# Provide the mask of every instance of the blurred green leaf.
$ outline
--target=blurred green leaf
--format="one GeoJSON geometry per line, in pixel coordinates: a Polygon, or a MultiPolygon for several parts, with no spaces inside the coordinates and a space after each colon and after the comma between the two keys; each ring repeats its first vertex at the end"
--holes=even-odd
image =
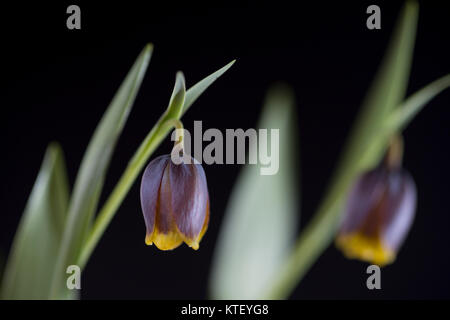
{"type": "Polygon", "coordinates": [[[349,140],[338,167],[336,180],[342,177],[354,175],[355,172],[374,166],[380,160],[376,156],[364,162],[359,162],[360,166],[355,167],[355,159],[364,152],[368,145],[372,144],[372,139],[379,134],[383,128],[384,122],[387,117],[395,107],[399,106],[405,96],[407,86],[409,77],[414,47],[418,16],[418,4],[414,1],[407,1],[399,17],[399,19],[382,63],[368,92],[350,136],[349,140]]]}
{"type": "Polygon", "coordinates": [[[2,289],[1,284],[1,278],[2,280],[5,264],[5,259],[3,251],[0,251],[0,298],[1,296],[2,289]]]}
{"type": "Polygon", "coordinates": [[[56,298],[64,296],[66,272],[67,266],[77,264],[78,258],[89,231],[98,202],[106,173],[115,145],[125,123],[140,87],[152,53],[153,47],[149,44],[144,48],[124,80],[98,125],[89,144],[79,169],[69,207],[68,217],[58,259],[57,267],[54,274],[51,294],[51,298],[56,298]]]}
{"type": "Polygon", "coordinates": [[[51,279],[55,270],[55,264],[66,218],[69,193],[66,171],[63,155],[59,145],[55,143],[49,145],[41,167],[16,233],[4,274],[1,295],[3,299],[45,299],[49,296],[51,279]]]}
{"type": "Polygon", "coordinates": [[[385,120],[379,134],[374,137],[373,140],[366,150],[361,156],[360,161],[364,164],[369,164],[375,159],[379,159],[384,152],[387,146],[387,142],[392,135],[403,130],[407,125],[424,106],[432,99],[442,91],[449,87],[450,87],[450,75],[448,75],[436,80],[410,96],[389,114],[385,120]]]}
{"type": "Polygon", "coordinates": [[[382,135],[385,128],[385,121],[395,107],[399,106],[404,96],[408,81],[414,44],[418,14],[418,4],[414,1],[408,1],[403,8],[385,57],[365,100],[350,136],[349,140],[327,192],[317,211],[298,239],[295,249],[285,265],[280,270],[278,279],[270,293],[269,298],[286,298],[314,262],[330,243],[333,239],[338,225],[342,207],[347,191],[357,175],[365,169],[375,165],[380,158],[388,140],[380,141],[376,138],[382,135]],[[378,148],[373,148],[373,144],[378,144],[378,148]]]}
{"type": "Polygon", "coordinates": [[[84,267],[100,238],[114,216],[119,207],[132,185],[152,154],[159,145],[171,130],[171,126],[167,125],[174,119],[178,120],[191,104],[219,77],[235,62],[233,61],[199,82],[190,89],[185,92],[185,81],[181,72],[177,74],[176,81],[168,107],[141,144],[131,160],[113,191],[100,211],[98,216],[80,255],[79,262],[80,267],[84,267]]]}
{"type": "Polygon", "coordinates": [[[437,95],[442,91],[450,87],[450,74],[436,80],[410,96],[397,108],[391,112],[386,122],[386,126],[391,133],[394,131],[403,129],[426,104],[437,95]]]}
{"type": "MultiPolygon", "coordinates": [[[[281,265],[291,251],[296,229],[300,194],[297,184],[296,170],[298,169],[298,135],[295,123],[294,100],[292,92],[287,87],[275,87],[269,91],[259,128],[268,128],[268,135],[270,139],[270,128],[279,129],[279,172],[274,175],[261,175],[260,171],[261,165],[246,165],[243,169],[233,190],[225,215],[215,252],[210,283],[211,296],[216,299],[259,299],[265,297],[269,288],[279,272],[281,265]]],[[[258,150],[256,144],[249,147],[258,150]]]]}

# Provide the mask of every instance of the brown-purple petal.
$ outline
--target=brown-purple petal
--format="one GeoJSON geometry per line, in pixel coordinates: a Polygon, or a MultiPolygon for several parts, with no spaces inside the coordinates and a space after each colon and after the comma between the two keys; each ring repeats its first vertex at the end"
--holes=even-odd
{"type": "Polygon", "coordinates": [[[386,171],[382,168],[377,168],[363,174],[359,177],[350,191],[345,207],[340,229],[340,233],[346,234],[358,230],[377,205],[381,199],[385,190],[386,171]]]}
{"type": "Polygon", "coordinates": [[[166,234],[174,230],[174,214],[171,201],[175,195],[173,194],[172,189],[172,185],[170,177],[171,173],[170,167],[172,163],[169,158],[169,163],[165,169],[162,179],[159,194],[159,198],[157,214],[156,225],[160,233],[166,234]]]}
{"type": "Polygon", "coordinates": [[[340,228],[340,234],[346,234],[354,232],[361,232],[370,237],[381,237],[383,243],[393,251],[397,251],[406,237],[414,218],[416,203],[416,188],[413,180],[409,173],[400,168],[392,169],[387,169],[381,166],[377,168],[361,175],[350,192],[340,228]]]}
{"type": "Polygon", "coordinates": [[[401,168],[390,173],[388,179],[388,186],[386,204],[386,216],[384,220],[383,232],[382,237],[388,247],[395,251],[399,249],[406,237],[414,219],[417,199],[417,193],[415,184],[410,174],[401,168]]]}
{"type": "Polygon", "coordinates": [[[172,195],[172,207],[176,225],[181,233],[187,238],[194,239],[199,235],[205,222],[208,198],[208,192],[206,178],[204,171],[201,165],[197,164],[184,164],[176,165],[170,162],[170,180],[172,195]]]}
{"type": "Polygon", "coordinates": [[[164,155],[155,159],[148,164],[144,172],[141,182],[140,197],[141,195],[141,205],[147,230],[147,234],[151,234],[154,229],[156,216],[156,212],[158,207],[158,200],[162,178],[165,170],[168,164],[171,160],[169,155],[164,155]]]}

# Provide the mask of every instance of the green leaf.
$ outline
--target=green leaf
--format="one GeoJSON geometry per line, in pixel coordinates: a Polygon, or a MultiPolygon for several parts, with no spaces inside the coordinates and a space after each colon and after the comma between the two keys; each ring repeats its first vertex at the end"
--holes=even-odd
{"type": "Polygon", "coordinates": [[[393,36],[382,64],[359,114],[340,162],[326,194],[317,211],[298,239],[295,249],[279,273],[278,279],[270,293],[269,298],[286,298],[319,256],[327,247],[333,239],[337,228],[343,203],[348,190],[357,175],[367,168],[375,165],[380,158],[387,142],[378,140],[379,135],[383,134],[386,120],[392,110],[400,104],[404,96],[408,80],[414,44],[418,13],[418,4],[414,1],[408,1],[403,8],[393,36]]]}
{"type": "Polygon", "coordinates": [[[191,106],[208,87],[213,83],[221,76],[234,64],[236,60],[234,60],[229,63],[220,69],[203,79],[193,86],[187,91],[183,108],[183,115],[191,106]]]}
{"type": "Polygon", "coordinates": [[[442,91],[450,87],[450,74],[436,80],[415,93],[409,97],[397,108],[390,114],[386,122],[388,133],[393,133],[394,131],[403,129],[427,103],[442,91]]]}
{"type": "Polygon", "coordinates": [[[185,100],[186,91],[185,86],[185,81],[184,76],[182,72],[177,72],[175,85],[169,103],[165,116],[169,119],[173,118],[178,119],[180,118],[183,107],[185,100]]]}
{"type": "MultiPolygon", "coordinates": [[[[276,87],[269,91],[259,128],[268,128],[268,135],[270,139],[270,128],[279,129],[279,172],[274,175],[261,175],[260,169],[262,165],[246,165],[243,169],[233,190],[225,215],[215,252],[210,282],[210,287],[212,298],[217,299],[260,299],[266,296],[273,280],[277,275],[289,253],[295,236],[300,194],[297,183],[297,177],[295,173],[298,168],[298,136],[295,123],[294,100],[292,92],[287,87],[276,87]]],[[[256,143],[249,147],[258,150],[256,143]]]]}
{"type": "Polygon", "coordinates": [[[55,264],[66,218],[69,191],[63,154],[58,144],[52,143],[48,147],[39,173],[29,198],[23,215],[16,233],[4,274],[1,295],[3,299],[44,299],[48,297],[52,277],[55,270],[55,264]]]}
{"type": "MultiPolygon", "coordinates": [[[[0,280],[2,279],[5,265],[5,259],[3,251],[0,251],[0,280]]],[[[2,293],[1,287],[2,289],[1,284],[1,280],[0,283],[0,298],[1,296],[1,291],[2,293]]]]}
{"type": "Polygon", "coordinates": [[[396,132],[401,132],[425,105],[438,94],[450,86],[450,75],[447,75],[433,82],[410,96],[389,114],[382,125],[382,127],[377,135],[373,137],[371,144],[367,148],[365,152],[361,155],[360,162],[364,165],[370,167],[369,163],[372,163],[378,159],[383,155],[389,140],[396,132]]]}
{"type": "Polygon", "coordinates": [[[185,92],[181,94],[180,90],[185,88],[184,77],[178,77],[177,74],[176,83],[167,110],[161,117],[157,123],[152,129],[143,142],[133,158],[131,162],[134,163],[141,163],[143,159],[147,161],[150,156],[163,140],[164,140],[171,129],[170,127],[166,126],[166,122],[172,119],[179,119],[201,95],[204,91],[222,75],[234,64],[235,59],[223,67],[197,83],[185,92]],[[182,95],[184,100],[182,106],[182,110],[181,115],[171,110],[178,110],[180,100],[182,95]],[[179,83],[182,79],[183,84],[179,83]]]}
{"type": "Polygon", "coordinates": [[[153,47],[149,44],[143,50],[127,75],[97,127],[87,149],[79,169],[69,207],[68,217],[57,265],[53,280],[51,298],[57,298],[65,295],[63,292],[68,290],[64,287],[66,275],[65,271],[68,266],[77,264],[78,258],[92,222],[101,192],[106,172],[116,143],[125,123],[140,87],[152,53],[153,47]]]}
{"type": "Polygon", "coordinates": [[[363,153],[374,137],[379,134],[387,117],[394,108],[400,105],[405,95],[409,77],[414,47],[418,16],[418,4],[414,1],[407,1],[400,15],[397,25],[382,63],[364,101],[347,145],[337,171],[338,179],[342,176],[345,176],[363,169],[373,166],[379,159],[376,157],[369,159],[365,162],[361,162],[360,167],[355,167],[355,157],[363,153]]]}
{"type": "Polygon", "coordinates": [[[139,174],[142,170],[150,157],[162,141],[163,141],[172,128],[167,124],[174,120],[178,120],[181,115],[187,110],[186,106],[190,106],[208,87],[232,65],[234,61],[199,82],[186,92],[185,89],[184,78],[181,73],[177,74],[176,81],[168,107],[146,137],[132,158],[113,191],[100,211],[98,216],[80,255],[79,266],[84,267],[93,251],[100,238],[114,216],[123,200],[139,174]],[[184,110],[179,114],[181,104],[184,110]]]}

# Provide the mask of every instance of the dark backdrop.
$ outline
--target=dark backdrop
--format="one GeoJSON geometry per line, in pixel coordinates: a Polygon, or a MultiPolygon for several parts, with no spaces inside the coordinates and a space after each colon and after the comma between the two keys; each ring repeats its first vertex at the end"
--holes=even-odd
{"type": "MultiPolygon", "coordinates": [[[[71,184],[90,136],[115,91],[139,52],[147,42],[154,42],[155,49],[145,80],[115,152],[107,177],[103,198],[108,195],[134,151],[167,105],[177,69],[184,71],[188,87],[233,59],[237,59],[236,64],[201,97],[183,120],[187,128],[192,128],[193,120],[203,120],[204,128],[247,128],[255,126],[265,93],[270,84],[280,80],[292,85],[297,97],[300,132],[302,201],[301,226],[305,225],[319,202],[347,133],[386,47],[401,4],[390,1],[316,1],[294,7],[275,2],[196,4],[171,2],[164,6],[151,2],[92,3],[85,1],[73,1],[82,7],[82,31],[68,31],[65,26],[67,1],[51,4],[41,2],[2,4],[0,22],[1,44],[1,134],[2,152],[0,236],[0,250],[7,254],[21,214],[37,174],[47,143],[58,140],[64,148],[71,184]],[[382,8],[382,30],[370,31],[365,27],[367,6],[376,3],[382,8]]],[[[448,140],[449,136],[450,94],[448,90],[433,100],[405,131],[406,151],[404,163],[418,185],[418,210],[415,223],[396,263],[382,270],[382,290],[370,291],[365,288],[366,264],[347,260],[332,246],[327,249],[294,292],[291,298],[450,298],[450,260],[448,256],[450,216],[448,205],[450,186],[448,140]]],[[[173,252],[162,252],[144,245],[145,228],[140,208],[138,182],[134,185],[89,262],[82,279],[82,298],[203,298],[206,294],[210,263],[225,207],[240,166],[205,166],[211,197],[211,218],[210,227],[197,253],[184,245],[173,252]]],[[[450,72],[449,21],[448,5],[422,2],[409,94],[433,80],[450,72]]],[[[154,155],[167,153],[172,145],[166,141],[154,155]]]]}

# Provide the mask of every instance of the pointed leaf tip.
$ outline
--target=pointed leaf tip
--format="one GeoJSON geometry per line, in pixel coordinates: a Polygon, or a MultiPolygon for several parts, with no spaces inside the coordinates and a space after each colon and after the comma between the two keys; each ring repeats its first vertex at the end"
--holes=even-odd
{"type": "Polygon", "coordinates": [[[190,107],[200,96],[205,90],[221,76],[234,64],[236,60],[233,60],[226,65],[197,83],[193,86],[187,90],[186,95],[185,101],[182,113],[185,113],[190,107]]]}
{"type": "Polygon", "coordinates": [[[178,119],[180,118],[183,107],[185,100],[186,89],[185,84],[185,79],[183,74],[180,70],[176,74],[176,78],[175,83],[168,107],[167,112],[166,118],[169,119],[173,118],[178,119]]]}
{"type": "Polygon", "coordinates": [[[52,280],[50,298],[59,298],[66,295],[68,291],[65,285],[65,267],[72,264],[76,264],[89,231],[100,196],[107,169],[116,143],[125,124],[141,85],[150,60],[153,46],[151,44],[147,44],[137,58],[111,101],[101,120],[97,126],[86,150],[77,175],[69,205],[64,234],[62,238],[56,265],[52,280]]]}
{"type": "Polygon", "coordinates": [[[3,299],[47,299],[50,289],[50,282],[52,278],[58,253],[58,246],[61,240],[65,223],[69,194],[69,188],[64,158],[62,150],[58,143],[52,142],[47,149],[38,175],[28,200],[18,228],[15,235],[14,240],[2,279],[1,295],[3,299]]]}

